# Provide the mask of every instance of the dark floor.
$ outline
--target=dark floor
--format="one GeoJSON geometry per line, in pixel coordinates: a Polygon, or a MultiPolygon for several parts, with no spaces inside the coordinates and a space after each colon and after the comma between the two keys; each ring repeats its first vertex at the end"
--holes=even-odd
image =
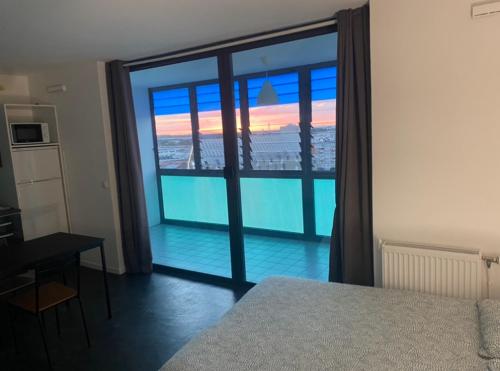
{"type": "MultiPolygon", "coordinates": [[[[156,370],[190,339],[199,332],[218,321],[225,312],[245,293],[246,289],[233,289],[214,286],[173,277],[158,273],[148,276],[110,276],[110,287],[113,310],[113,319],[107,320],[102,281],[100,272],[82,268],[82,297],[86,313],[92,345],[89,350],[86,346],[81,320],[76,302],[68,309],[63,306],[61,310],[62,338],[58,340],[53,312],[49,314],[46,319],[50,351],[55,370],[156,370]]],[[[16,356],[4,310],[2,306],[0,320],[0,370],[46,370],[47,366],[39,331],[35,317],[19,314],[16,321],[20,353],[16,356]]]]}

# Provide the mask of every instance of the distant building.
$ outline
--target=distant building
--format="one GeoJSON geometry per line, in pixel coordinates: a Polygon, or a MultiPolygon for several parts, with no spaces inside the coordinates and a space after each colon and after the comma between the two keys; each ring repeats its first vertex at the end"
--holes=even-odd
{"type": "MultiPolygon", "coordinates": [[[[256,170],[301,170],[301,159],[300,130],[298,125],[290,124],[274,131],[261,131],[250,134],[251,146],[252,168],[256,170]]],[[[191,136],[158,136],[158,149],[160,168],[171,169],[194,169],[193,144],[191,136]]],[[[313,171],[332,171],[335,166],[335,126],[324,126],[317,128],[312,128],[312,156],[313,171]]],[[[201,163],[203,169],[222,169],[225,163],[224,158],[224,151],[222,134],[212,134],[210,135],[200,135],[201,163]]],[[[242,158],[241,140],[239,140],[240,162],[242,158]]]]}

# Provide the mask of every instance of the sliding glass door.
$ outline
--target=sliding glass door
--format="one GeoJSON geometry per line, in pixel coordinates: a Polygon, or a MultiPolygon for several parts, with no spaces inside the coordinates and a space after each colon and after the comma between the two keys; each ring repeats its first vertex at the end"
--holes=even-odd
{"type": "Polygon", "coordinates": [[[328,276],[329,249],[327,236],[331,234],[334,204],[335,87],[336,67],[336,35],[332,33],[238,52],[232,55],[234,77],[239,89],[240,140],[239,151],[242,161],[240,173],[241,199],[244,230],[246,276],[249,281],[258,282],[271,275],[284,275],[326,280],[328,276]]]}
{"type": "Polygon", "coordinates": [[[146,85],[149,95],[157,179],[161,223],[151,228],[151,237],[154,263],[171,267],[231,278],[231,268],[227,187],[223,172],[225,165],[220,90],[217,58],[214,57],[165,66],[136,73],[132,78],[135,93],[138,84],[146,85]]]}
{"type": "MultiPolygon", "coordinates": [[[[242,46],[215,52],[213,57],[199,59],[136,71],[131,74],[136,112],[145,103],[138,98],[147,91],[154,149],[154,170],[158,196],[159,223],[151,227],[154,264],[230,278],[239,281],[258,282],[271,275],[283,275],[326,280],[328,275],[329,243],[334,212],[335,160],[336,35],[332,30],[323,30],[312,35],[295,35],[282,42],[266,41],[252,47],[242,46]]],[[[143,153],[143,168],[149,153],[145,143],[143,153]]],[[[146,197],[152,199],[147,209],[155,208],[154,197],[146,197]]]]}

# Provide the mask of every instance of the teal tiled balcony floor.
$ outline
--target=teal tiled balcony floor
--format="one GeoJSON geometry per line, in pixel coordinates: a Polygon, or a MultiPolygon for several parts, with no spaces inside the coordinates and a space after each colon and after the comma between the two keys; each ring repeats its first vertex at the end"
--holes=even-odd
{"type": "MultiPolygon", "coordinates": [[[[231,276],[229,240],[228,232],[176,226],[162,224],[151,228],[150,232],[153,254],[153,262],[156,264],[227,277],[231,276]]],[[[245,234],[245,242],[246,273],[247,281],[254,282],[259,282],[268,276],[277,275],[291,276],[326,281],[328,277],[329,245],[328,241],[315,242],[245,234]]]]}

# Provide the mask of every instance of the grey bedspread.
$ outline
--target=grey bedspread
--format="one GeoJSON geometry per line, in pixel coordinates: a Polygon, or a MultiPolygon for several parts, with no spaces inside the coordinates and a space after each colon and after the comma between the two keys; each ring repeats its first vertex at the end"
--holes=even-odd
{"type": "Polygon", "coordinates": [[[191,341],[163,366],[162,370],[192,371],[197,370],[353,370],[486,370],[488,361],[478,357],[479,341],[478,313],[475,301],[445,298],[405,291],[379,289],[277,277],[266,280],[249,291],[245,297],[236,304],[217,326],[209,329],[191,341]]]}

